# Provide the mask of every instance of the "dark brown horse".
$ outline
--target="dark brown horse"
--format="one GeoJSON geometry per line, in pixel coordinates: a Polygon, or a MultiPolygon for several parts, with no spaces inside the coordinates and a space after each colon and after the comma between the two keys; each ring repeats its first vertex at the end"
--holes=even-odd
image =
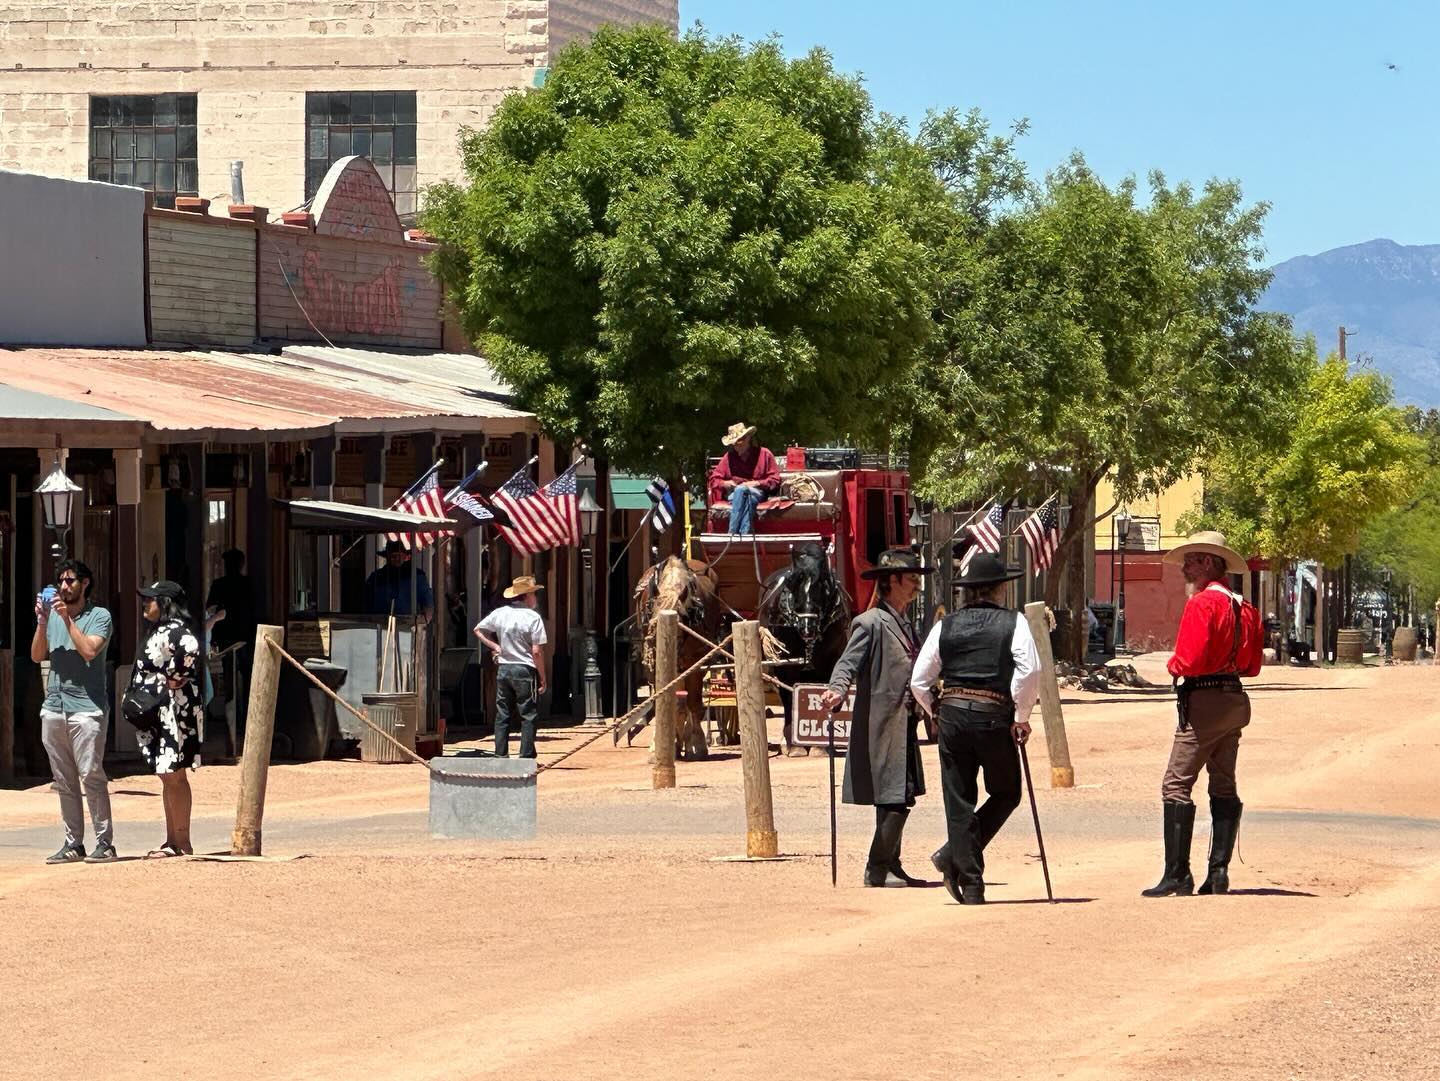
{"type": "MultiPolygon", "coordinates": [[[[793,547],[790,565],[769,575],[762,588],[759,621],[784,647],[787,656],[799,659],[796,664],[782,667],[776,674],[786,683],[827,682],[846,645],[852,616],[851,603],[820,544],[809,542],[793,547]]],[[[778,692],[785,710],[784,736],[787,747],[791,744],[793,728],[793,695],[782,689],[778,692]]]]}
{"type": "MultiPolygon", "coordinates": [[[[683,624],[712,641],[718,641],[722,610],[717,597],[718,578],[705,562],[671,556],[662,562],[649,568],[641,578],[636,589],[638,606],[637,623],[644,636],[642,663],[653,690],[655,686],[655,630],[657,612],[669,609],[677,611],[683,624]]],[[[709,755],[703,729],[702,668],[690,674],[682,685],[686,693],[685,708],[677,718],[676,758],[704,759],[709,755]]],[[[677,645],[677,674],[694,664],[707,652],[703,644],[681,631],[677,645]]],[[[719,664],[723,657],[713,659],[719,664]]]]}

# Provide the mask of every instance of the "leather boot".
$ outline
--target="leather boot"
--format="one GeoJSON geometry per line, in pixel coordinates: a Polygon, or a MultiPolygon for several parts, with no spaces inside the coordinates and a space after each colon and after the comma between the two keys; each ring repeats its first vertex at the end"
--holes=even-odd
{"type": "Polygon", "coordinates": [[[1207,877],[1196,892],[1203,895],[1229,893],[1228,865],[1232,855],[1244,804],[1236,797],[1211,797],[1212,833],[1207,877]]]}
{"type": "Polygon", "coordinates": [[[1142,891],[1142,897],[1188,896],[1194,892],[1194,884],[1190,869],[1190,852],[1196,808],[1194,804],[1165,800],[1162,804],[1165,859],[1163,877],[1156,886],[1142,891]]]}

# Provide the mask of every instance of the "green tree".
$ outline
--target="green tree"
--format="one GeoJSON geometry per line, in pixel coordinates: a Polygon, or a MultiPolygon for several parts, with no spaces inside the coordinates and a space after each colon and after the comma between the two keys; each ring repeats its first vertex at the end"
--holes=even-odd
{"type": "Polygon", "coordinates": [[[1391,404],[1391,388],[1386,378],[1371,370],[1350,371],[1333,353],[1322,364],[1311,355],[1311,365],[1305,387],[1286,414],[1287,439],[1278,451],[1269,453],[1252,438],[1234,437],[1206,466],[1205,511],[1186,526],[1220,528],[1244,551],[1282,561],[1310,558],[1333,566],[1358,549],[1364,529],[1399,504],[1411,488],[1425,449],[1424,442],[1407,428],[1404,415],[1391,404]]]}
{"type": "Polygon", "coordinates": [[[1392,570],[1391,588],[1414,585],[1421,607],[1427,609],[1440,597],[1440,410],[1409,407],[1402,412],[1405,428],[1418,439],[1420,449],[1414,461],[1413,478],[1399,505],[1378,516],[1361,531],[1354,578],[1358,590],[1383,588],[1382,567],[1392,570]]]}
{"type": "MultiPolygon", "coordinates": [[[[1105,186],[1078,157],[1049,177],[1042,193],[996,219],[977,241],[974,257],[953,278],[939,305],[939,342],[913,377],[916,414],[909,438],[917,491],[942,504],[1021,489],[1035,500],[1056,492],[1069,513],[1046,599],[1058,602],[1058,581],[1092,521],[1090,510],[1099,480],[1111,474],[1121,500],[1162,489],[1192,470],[1207,447],[1233,433],[1271,431],[1283,403],[1293,397],[1305,370],[1285,319],[1255,310],[1268,279],[1258,246],[1264,206],[1244,207],[1238,185],[1212,181],[1199,192],[1151,175],[1148,206],[1139,205],[1134,182],[1105,186]]],[[[1071,574],[1070,607],[1079,612],[1085,602],[1083,573],[1071,574]]],[[[1085,624],[1076,620],[1076,649],[1085,624]]]]}
{"type": "Polygon", "coordinates": [[[929,329],[928,252],[903,214],[926,203],[925,186],[900,152],[895,125],[877,120],[859,81],[837,74],[823,51],[788,62],[774,40],[750,46],[695,31],[676,40],[661,28],[603,29],[589,45],[564,50],[541,89],[507,97],[486,130],[463,135],[464,183],[429,190],[422,221],[444,244],[436,266],[474,341],[555,439],[579,439],[622,467],[667,470],[699,463],[727,425],[739,419],[759,424],[766,439],[882,438],[874,397],[901,383],[929,329]],[[888,178],[905,178],[907,191],[887,191],[888,178]]]}

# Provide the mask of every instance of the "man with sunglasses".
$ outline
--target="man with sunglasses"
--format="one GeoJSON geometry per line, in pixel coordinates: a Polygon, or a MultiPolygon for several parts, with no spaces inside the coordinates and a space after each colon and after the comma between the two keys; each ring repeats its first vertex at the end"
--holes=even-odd
{"type": "Polygon", "coordinates": [[[108,782],[103,768],[108,702],[105,656],[113,622],[107,609],[88,603],[93,574],[80,560],[66,559],[57,566],[57,592],[47,606],[43,593],[35,603],[37,623],[31,647],[31,660],[51,663],[47,691],[41,710],[42,739],[60,799],[65,835],[62,847],[45,861],[50,864],[111,862],[116,859],[108,782]],[[88,803],[96,848],[87,856],[84,846],[84,803],[88,803]]]}

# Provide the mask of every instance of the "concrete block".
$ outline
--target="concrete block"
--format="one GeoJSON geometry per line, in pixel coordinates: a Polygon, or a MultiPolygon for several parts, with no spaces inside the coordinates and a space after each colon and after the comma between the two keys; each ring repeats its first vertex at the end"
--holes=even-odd
{"type": "Polygon", "coordinates": [[[447,755],[431,759],[429,824],[432,837],[528,840],[536,835],[537,806],[536,763],[534,759],[508,758],[474,755],[447,755]]]}

